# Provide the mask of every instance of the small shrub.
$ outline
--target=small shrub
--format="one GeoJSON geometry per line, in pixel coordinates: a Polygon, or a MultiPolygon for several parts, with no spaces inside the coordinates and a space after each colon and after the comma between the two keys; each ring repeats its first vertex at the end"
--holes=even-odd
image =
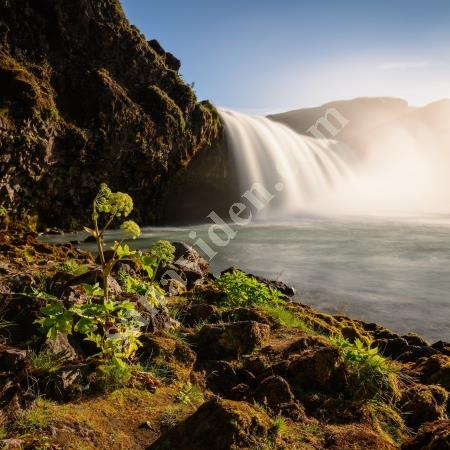
{"type": "Polygon", "coordinates": [[[283,296],[280,292],[253,278],[240,271],[234,271],[223,274],[216,282],[217,286],[223,291],[225,295],[221,303],[222,306],[231,306],[229,307],[264,305],[268,303],[276,303],[280,301],[283,296]]]}
{"type": "Polygon", "coordinates": [[[380,355],[377,347],[371,348],[358,339],[353,344],[341,337],[331,337],[330,341],[340,348],[343,359],[351,378],[350,382],[353,387],[353,394],[355,398],[390,400],[397,395],[398,387],[398,376],[400,371],[399,366],[380,355]]]}

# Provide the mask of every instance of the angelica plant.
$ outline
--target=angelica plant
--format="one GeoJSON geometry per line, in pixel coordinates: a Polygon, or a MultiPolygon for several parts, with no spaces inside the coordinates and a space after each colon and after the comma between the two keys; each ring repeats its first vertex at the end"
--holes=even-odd
{"type": "MultiPolygon", "coordinates": [[[[95,239],[102,268],[102,274],[104,297],[105,302],[109,301],[108,278],[116,261],[118,251],[121,251],[122,257],[125,256],[120,243],[116,243],[113,247],[113,256],[107,261],[105,260],[104,249],[104,236],[106,231],[115,219],[125,218],[130,214],[133,209],[133,200],[128,194],[120,192],[115,193],[103,182],[93,202],[92,214],[93,228],[83,227],[95,239]]],[[[134,221],[128,220],[122,223],[121,229],[127,237],[135,239],[141,234],[140,228],[134,221]]]]}

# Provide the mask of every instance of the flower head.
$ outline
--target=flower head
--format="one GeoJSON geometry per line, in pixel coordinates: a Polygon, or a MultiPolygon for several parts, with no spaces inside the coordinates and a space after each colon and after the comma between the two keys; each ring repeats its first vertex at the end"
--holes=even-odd
{"type": "Polygon", "coordinates": [[[140,236],[141,232],[140,227],[134,221],[130,220],[123,222],[121,226],[121,230],[124,231],[125,234],[129,236],[133,239],[135,239],[140,236]]]}

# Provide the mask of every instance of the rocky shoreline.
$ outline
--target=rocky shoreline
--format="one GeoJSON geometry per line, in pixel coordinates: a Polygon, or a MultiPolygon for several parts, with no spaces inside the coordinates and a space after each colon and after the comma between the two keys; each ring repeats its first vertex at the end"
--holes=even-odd
{"type": "MultiPolygon", "coordinates": [[[[0,370],[1,438],[4,449],[181,449],[185,450],[218,449],[443,449],[450,448],[449,394],[450,388],[450,344],[440,341],[431,345],[415,333],[400,336],[377,324],[321,313],[303,304],[291,301],[289,288],[278,285],[283,303],[248,305],[222,303],[227,290],[208,272],[208,264],[192,249],[181,243],[175,245],[177,256],[183,256],[185,263],[171,263],[169,268],[188,281],[185,288],[164,295],[164,302],[147,311],[147,321],[140,331],[140,345],[133,359],[139,363],[127,379],[102,378],[92,342],[86,342],[79,333],[58,333],[53,338],[45,337],[38,321],[46,305],[55,302],[66,307],[88,301],[85,288],[98,280],[98,264],[91,255],[72,244],[54,245],[41,242],[34,232],[10,231],[0,233],[0,337],[0,370]]],[[[125,287],[123,273],[143,282],[147,276],[133,260],[123,259],[115,265],[110,284],[116,299],[139,303],[139,295],[125,287]]],[[[259,279],[257,284],[270,286],[269,280],[259,279]]]]}

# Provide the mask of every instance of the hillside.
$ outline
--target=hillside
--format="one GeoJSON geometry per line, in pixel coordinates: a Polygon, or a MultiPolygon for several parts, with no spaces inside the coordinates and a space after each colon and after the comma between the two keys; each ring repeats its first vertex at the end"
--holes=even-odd
{"type": "Polygon", "coordinates": [[[0,0],[0,201],[16,218],[21,217],[40,226],[76,226],[86,213],[88,204],[101,181],[131,193],[136,200],[136,216],[144,223],[155,222],[157,208],[164,193],[164,187],[171,175],[186,164],[198,150],[209,145],[219,135],[220,123],[216,110],[207,102],[198,102],[194,93],[179,75],[180,61],[170,53],[166,53],[156,41],[147,42],[144,36],[127,21],[118,0],[89,1],[49,0],[0,0]]]}

